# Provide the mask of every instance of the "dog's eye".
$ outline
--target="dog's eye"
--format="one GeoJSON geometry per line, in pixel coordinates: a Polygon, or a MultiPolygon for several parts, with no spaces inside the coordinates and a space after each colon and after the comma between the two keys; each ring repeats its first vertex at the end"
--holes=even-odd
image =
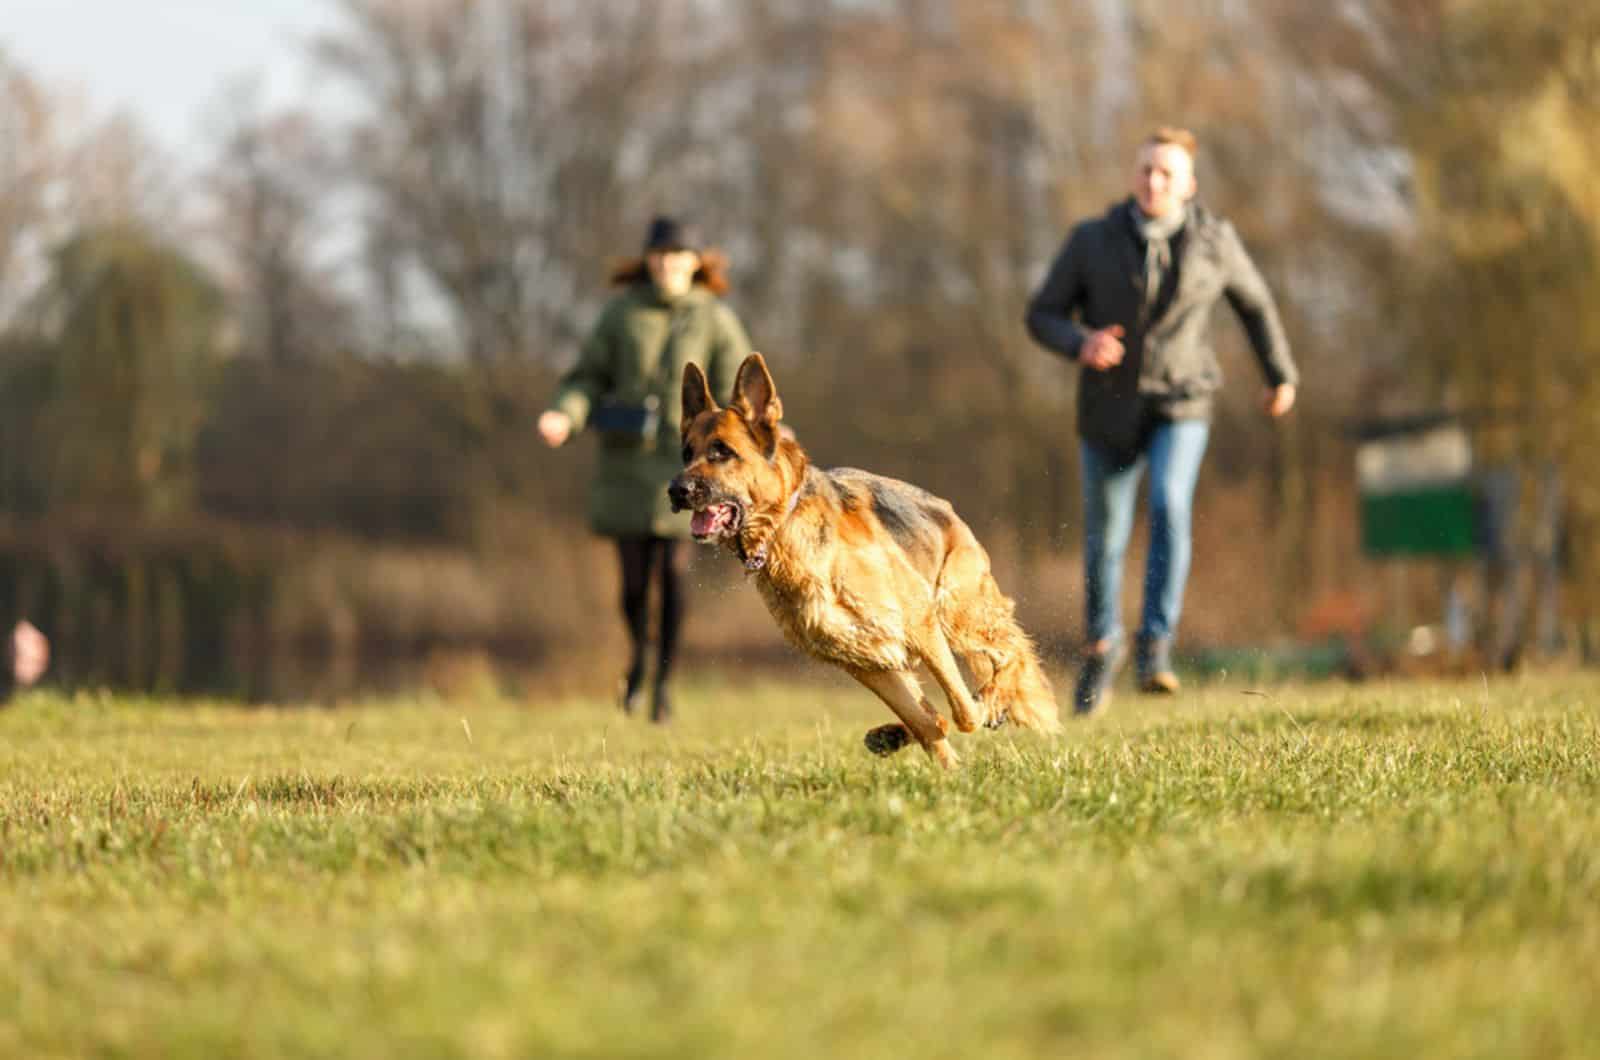
{"type": "Polygon", "coordinates": [[[685,445],[682,450],[682,460],[685,465],[692,463],[693,459],[693,452],[692,447],[685,445]]]}
{"type": "Polygon", "coordinates": [[[711,446],[709,450],[709,458],[714,462],[720,462],[733,459],[736,455],[733,449],[721,441],[715,441],[711,446]]]}

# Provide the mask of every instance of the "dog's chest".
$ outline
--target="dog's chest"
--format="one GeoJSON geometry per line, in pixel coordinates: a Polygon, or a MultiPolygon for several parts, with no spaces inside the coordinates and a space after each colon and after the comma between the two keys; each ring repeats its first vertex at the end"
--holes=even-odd
{"type": "Polygon", "coordinates": [[[909,668],[904,621],[897,608],[866,608],[846,590],[820,578],[788,579],[778,571],[756,578],[764,602],[789,641],[815,657],[844,666],[868,670],[909,668]]]}

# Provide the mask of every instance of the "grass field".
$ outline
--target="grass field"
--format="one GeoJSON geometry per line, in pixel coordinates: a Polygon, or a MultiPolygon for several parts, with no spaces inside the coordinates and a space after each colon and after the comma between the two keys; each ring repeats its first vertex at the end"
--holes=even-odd
{"type": "Polygon", "coordinates": [[[1121,697],[1110,715],[1053,741],[1006,733],[962,739],[963,771],[940,776],[918,752],[881,762],[860,748],[860,731],[888,716],[852,686],[700,681],[679,694],[684,721],[663,733],[592,702],[521,704],[424,700],[329,710],[272,710],[31,694],[0,715],[0,1056],[927,1057],[1600,1056],[1600,679],[1590,676],[1458,684],[1209,689],[1172,704],[1121,697]]]}

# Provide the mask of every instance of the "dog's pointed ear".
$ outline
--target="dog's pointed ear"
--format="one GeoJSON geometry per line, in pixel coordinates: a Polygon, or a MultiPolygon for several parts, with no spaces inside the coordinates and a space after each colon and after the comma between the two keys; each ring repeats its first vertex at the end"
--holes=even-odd
{"type": "Polygon", "coordinates": [[[682,404],[681,429],[686,434],[690,424],[701,413],[718,409],[705,375],[699,365],[691,361],[686,364],[682,387],[682,404]]]}
{"type": "Polygon", "coordinates": [[[777,426],[782,417],[782,403],[764,359],[760,353],[751,353],[742,364],[737,375],[730,407],[741,414],[756,430],[768,457],[773,455],[778,435],[777,426]]]}
{"type": "Polygon", "coordinates": [[[760,353],[751,353],[742,364],[737,374],[730,407],[739,413],[752,428],[766,458],[770,460],[775,454],[779,437],[778,424],[782,417],[782,403],[764,359],[760,353]]]}

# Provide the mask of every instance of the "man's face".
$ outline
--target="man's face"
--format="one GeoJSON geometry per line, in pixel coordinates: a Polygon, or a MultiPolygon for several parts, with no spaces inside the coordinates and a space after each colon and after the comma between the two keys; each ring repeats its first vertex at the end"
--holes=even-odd
{"type": "Polygon", "coordinates": [[[690,289],[694,276],[701,264],[700,256],[693,250],[677,250],[673,251],[652,251],[646,255],[646,265],[652,280],[667,295],[682,295],[690,289]]]}
{"type": "Polygon", "coordinates": [[[1138,154],[1132,190],[1137,203],[1144,215],[1154,218],[1165,217],[1178,210],[1195,194],[1196,186],[1192,159],[1186,150],[1174,144],[1145,144],[1138,154]]]}

